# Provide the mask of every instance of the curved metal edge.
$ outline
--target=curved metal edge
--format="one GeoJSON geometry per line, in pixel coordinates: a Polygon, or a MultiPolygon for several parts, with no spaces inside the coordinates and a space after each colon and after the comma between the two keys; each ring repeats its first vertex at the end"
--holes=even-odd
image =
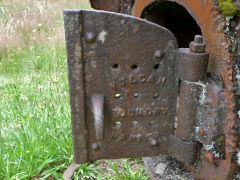
{"type": "Polygon", "coordinates": [[[72,163],[67,169],[64,173],[63,175],[63,179],[66,180],[71,180],[74,174],[80,165],[81,164],[72,163]]]}
{"type": "Polygon", "coordinates": [[[140,18],[132,15],[119,13],[117,12],[113,12],[102,10],[95,10],[79,9],[64,9],[64,11],[63,11],[65,15],[70,14],[77,14],[82,12],[83,13],[97,13],[95,14],[99,13],[99,15],[101,14],[110,15],[121,16],[127,18],[129,18],[137,20],[141,22],[144,22],[149,24],[157,28],[161,28],[159,29],[166,31],[170,34],[171,34],[172,38],[175,39],[176,39],[176,38],[171,31],[164,27],[150,21],[143,19],[140,18]]]}

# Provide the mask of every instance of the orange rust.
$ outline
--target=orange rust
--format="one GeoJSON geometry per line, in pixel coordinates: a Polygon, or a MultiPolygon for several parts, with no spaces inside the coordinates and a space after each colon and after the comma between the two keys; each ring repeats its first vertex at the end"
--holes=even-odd
{"type": "MultiPolygon", "coordinates": [[[[234,108],[236,105],[234,99],[234,95],[233,91],[235,84],[233,76],[234,68],[234,63],[232,60],[232,56],[229,52],[230,40],[228,36],[222,32],[225,24],[225,20],[224,18],[213,5],[213,0],[168,0],[174,2],[175,2],[185,7],[185,8],[193,17],[201,28],[202,33],[206,40],[207,48],[210,54],[209,64],[208,71],[213,74],[221,76],[224,84],[224,95],[226,103],[226,109],[224,122],[226,127],[224,131],[225,139],[225,147],[226,159],[219,162],[218,167],[213,163],[207,162],[209,159],[211,162],[212,157],[208,151],[205,155],[205,159],[199,160],[197,167],[191,166],[192,172],[193,170],[198,179],[232,179],[237,165],[232,159],[232,153],[236,153],[237,149],[238,136],[233,134],[231,128],[237,126],[236,118],[236,113],[234,113],[234,108]]],[[[132,10],[132,14],[137,17],[140,17],[144,9],[155,0],[136,0],[136,1],[132,10]]],[[[217,104],[218,99],[213,94],[211,95],[213,104],[217,104]]]]}

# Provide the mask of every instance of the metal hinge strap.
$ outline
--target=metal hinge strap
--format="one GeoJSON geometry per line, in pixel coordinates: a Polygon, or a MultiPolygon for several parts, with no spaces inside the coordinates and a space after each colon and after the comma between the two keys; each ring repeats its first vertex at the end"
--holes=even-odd
{"type": "Polygon", "coordinates": [[[198,82],[203,78],[207,71],[208,53],[205,53],[205,46],[202,36],[196,35],[194,42],[190,43],[190,48],[183,48],[179,49],[177,53],[178,71],[179,77],[182,81],[181,82],[179,102],[179,107],[177,113],[177,126],[175,135],[169,138],[172,142],[171,148],[169,148],[169,154],[173,156],[177,159],[183,162],[192,163],[195,161],[196,154],[197,144],[194,140],[194,128],[196,121],[197,108],[199,104],[200,90],[200,86],[198,82]]]}

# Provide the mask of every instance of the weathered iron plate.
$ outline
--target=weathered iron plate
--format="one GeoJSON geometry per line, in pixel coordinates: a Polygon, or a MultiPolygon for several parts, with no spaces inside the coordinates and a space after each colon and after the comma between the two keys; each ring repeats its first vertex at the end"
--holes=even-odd
{"type": "Polygon", "coordinates": [[[154,156],[160,154],[167,154],[169,145],[168,139],[171,134],[174,134],[174,128],[177,93],[177,81],[175,67],[175,51],[177,48],[177,41],[170,31],[160,26],[137,18],[125,15],[101,11],[67,10],[64,13],[66,37],[68,61],[70,94],[72,114],[72,123],[75,159],[76,163],[83,163],[94,160],[104,158],[114,158],[133,157],[154,156]],[[103,123],[95,127],[96,123],[93,113],[97,110],[103,110],[103,123]],[[103,95],[104,103],[103,107],[93,109],[92,107],[95,101],[96,107],[101,106],[101,96],[97,95],[103,95]],[[103,127],[103,133],[100,139],[101,133],[101,127],[103,127]]]}

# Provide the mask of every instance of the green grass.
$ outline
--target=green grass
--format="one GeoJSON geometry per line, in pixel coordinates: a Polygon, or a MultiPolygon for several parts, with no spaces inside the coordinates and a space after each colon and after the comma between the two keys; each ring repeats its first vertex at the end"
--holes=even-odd
{"type": "MultiPolygon", "coordinates": [[[[149,177],[146,173],[144,168],[141,167],[139,168],[135,171],[132,169],[132,165],[137,164],[142,161],[137,159],[133,161],[129,161],[128,159],[123,159],[122,162],[123,163],[120,169],[118,164],[114,162],[108,161],[106,162],[110,165],[112,173],[114,174],[107,175],[106,179],[111,180],[148,180],[149,178],[149,177]]],[[[101,179],[100,177],[99,179],[101,179]]]]}
{"type": "Polygon", "coordinates": [[[60,177],[59,171],[63,170],[72,160],[72,142],[71,137],[70,114],[67,77],[65,55],[65,47],[50,47],[36,46],[31,49],[24,49],[20,51],[16,49],[6,50],[0,52],[1,61],[0,70],[0,88],[1,96],[0,101],[1,137],[0,150],[1,154],[0,165],[0,177],[7,179],[22,179],[41,175],[46,177],[51,175],[56,178],[60,177]]]}

